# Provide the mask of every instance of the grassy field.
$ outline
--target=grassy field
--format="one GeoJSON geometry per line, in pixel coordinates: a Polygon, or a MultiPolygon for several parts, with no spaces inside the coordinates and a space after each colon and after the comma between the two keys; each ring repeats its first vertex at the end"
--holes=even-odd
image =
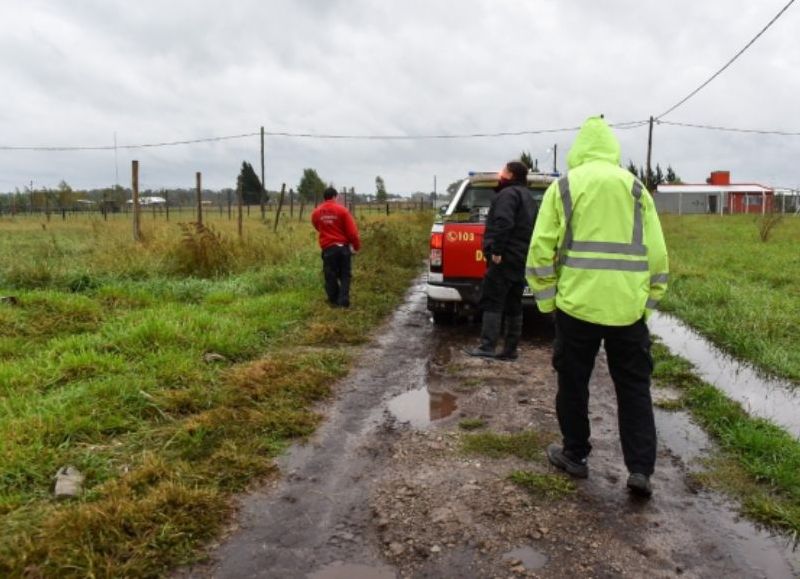
{"type": "Polygon", "coordinates": [[[273,472],[272,458],[294,438],[310,435],[318,421],[311,405],[329,395],[331,384],[348,370],[352,349],[399,301],[424,256],[431,215],[405,213],[361,222],[364,250],[356,259],[351,311],[329,309],[323,297],[319,252],[309,224],[286,224],[275,235],[254,217],[247,222],[245,240],[237,241],[231,221],[212,221],[212,230],[144,219],[145,244],[133,245],[128,221],[73,219],[43,223],[41,219],[0,219],[0,296],[14,296],[0,303],[0,576],[154,576],[194,558],[198,545],[216,535],[230,512],[230,494],[273,472]],[[58,502],[53,499],[53,475],[64,465],[73,465],[87,476],[82,498],[58,502]]]}
{"type": "Polygon", "coordinates": [[[787,216],[776,226],[767,242],[762,242],[759,237],[759,216],[680,216],[665,215],[662,220],[670,254],[670,287],[661,308],[681,318],[729,353],[774,374],[800,382],[800,250],[800,217],[787,216]]]}

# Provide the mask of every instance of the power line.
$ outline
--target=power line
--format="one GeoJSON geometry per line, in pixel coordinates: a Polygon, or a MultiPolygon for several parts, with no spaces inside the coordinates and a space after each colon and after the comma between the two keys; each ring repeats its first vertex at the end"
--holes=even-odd
{"type": "Polygon", "coordinates": [[[766,129],[753,129],[728,127],[700,124],[680,122],[662,121],[657,119],[656,123],[671,126],[720,131],[740,133],[785,136],[800,136],[800,131],[789,131],[766,129]]]}
{"type": "Polygon", "coordinates": [[[710,77],[686,96],[664,112],[657,116],[656,119],[660,119],[673,111],[682,105],[698,93],[709,84],[723,72],[760,38],[786,11],[796,0],[790,0],[752,39],[717,71],[710,77]]]}
{"type": "Polygon", "coordinates": [[[138,149],[164,147],[230,140],[250,137],[259,135],[258,132],[242,134],[174,141],[139,144],[123,145],[75,146],[10,146],[0,145],[0,150],[11,151],[97,151],[123,149],[138,149]]]}
{"type": "MultiPolygon", "coordinates": [[[[449,134],[429,134],[411,135],[389,134],[365,135],[278,131],[265,131],[264,135],[269,137],[332,140],[457,140],[483,138],[497,138],[579,131],[580,126],[558,128],[479,133],[449,134]]],[[[95,151],[154,148],[215,142],[260,136],[260,131],[249,133],[174,141],[124,145],[72,146],[14,146],[0,145],[0,151],[44,151],[48,152],[95,151]]],[[[627,121],[619,123],[610,124],[610,126],[623,130],[639,128],[647,123],[647,121],[627,121]]]]}

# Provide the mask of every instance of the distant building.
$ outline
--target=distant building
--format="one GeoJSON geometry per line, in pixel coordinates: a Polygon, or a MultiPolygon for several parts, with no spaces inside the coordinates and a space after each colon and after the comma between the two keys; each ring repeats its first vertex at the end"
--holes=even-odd
{"type": "Polygon", "coordinates": [[[748,213],[759,214],[772,212],[775,206],[775,189],[758,184],[748,183],[730,183],[730,171],[713,171],[705,184],[683,184],[679,185],[665,184],[659,185],[654,199],[659,213],[692,214],[729,214],[748,213]]]}
{"type": "MultiPolygon", "coordinates": [[[[142,206],[158,205],[161,206],[166,205],[166,200],[164,197],[156,196],[139,196],[139,205],[142,206]]],[[[128,199],[127,202],[128,204],[132,204],[133,200],[128,199]]]]}

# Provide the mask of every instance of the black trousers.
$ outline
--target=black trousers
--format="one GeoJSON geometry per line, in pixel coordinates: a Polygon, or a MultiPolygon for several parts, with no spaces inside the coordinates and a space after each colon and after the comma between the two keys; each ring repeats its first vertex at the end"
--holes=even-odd
{"type": "Polygon", "coordinates": [[[522,279],[518,279],[502,264],[498,265],[489,262],[485,277],[482,282],[479,303],[480,309],[484,312],[504,313],[509,317],[517,316],[522,314],[522,299],[525,283],[522,279]]]}
{"type": "Polygon", "coordinates": [[[597,325],[574,318],[561,311],[557,311],[555,321],[556,333],[552,363],[558,374],[558,391],[556,399],[556,408],[565,450],[574,458],[583,458],[591,452],[590,425],[588,414],[589,382],[600,343],[604,342],[608,363],[617,398],[619,431],[625,463],[629,471],[649,475],[653,473],[656,455],[656,434],[650,388],[650,382],[653,366],[650,350],[651,343],[647,326],[643,319],[629,326],[619,327],[597,325]]]}
{"type": "Polygon", "coordinates": [[[349,297],[351,277],[351,252],[348,246],[341,246],[335,245],[322,250],[323,271],[325,280],[325,287],[328,301],[333,305],[345,307],[349,307],[350,303],[349,297]]]}

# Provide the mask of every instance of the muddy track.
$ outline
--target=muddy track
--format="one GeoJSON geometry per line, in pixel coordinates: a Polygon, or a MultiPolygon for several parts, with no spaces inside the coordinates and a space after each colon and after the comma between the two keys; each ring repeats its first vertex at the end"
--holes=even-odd
{"type": "Polygon", "coordinates": [[[338,387],[336,400],[323,410],[328,419],[307,445],[294,447],[280,463],[284,478],[242,498],[235,527],[209,555],[210,563],[180,572],[178,576],[295,578],[494,577],[794,577],[800,572],[799,558],[780,540],[737,518],[730,504],[718,496],[696,488],[690,475],[711,443],[683,414],[657,412],[660,444],[653,501],[636,501],[624,491],[625,473],[618,441],[613,389],[602,355],[599,359],[593,380],[591,409],[594,450],[590,460],[591,475],[569,497],[550,501],[524,491],[506,480],[511,471],[553,472],[543,461],[467,456],[461,450],[459,419],[482,418],[490,431],[509,433],[535,430],[543,441],[558,439],[553,403],[555,382],[549,361],[551,336],[543,320],[535,318],[527,329],[520,359],[515,364],[471,359],[461,349],[476,340],[477,326],[467,324],[434,329],[425,310],[424,284],[418,280],[401,307],[362,354],[356,367],[338,387]]]}

